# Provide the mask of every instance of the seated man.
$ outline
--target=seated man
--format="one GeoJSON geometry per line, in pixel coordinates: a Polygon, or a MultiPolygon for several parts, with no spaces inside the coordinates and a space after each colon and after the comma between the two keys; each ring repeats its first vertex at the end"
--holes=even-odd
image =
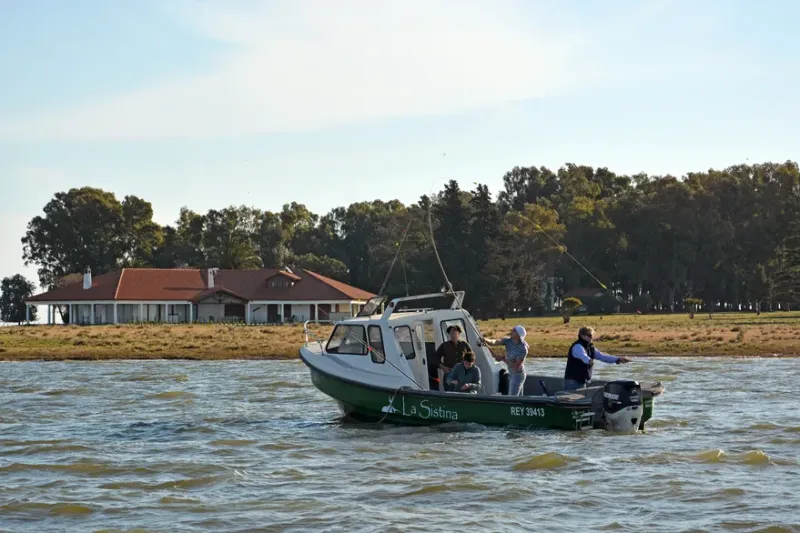
{"type": "Polygon", "coordinates": [[[463,361],[455,365],[447,377],[448,390],[458,392],[473,393],[476,395],[481,385],[481,376],[480,369],[474,364],[475,356],[471,351],[464,354],[463,361]]]}
{"type": "Polygon", "coordinates": [[[448,390],[444,387],[444,382],[446,377],[457,364],[462,361],[465,354],[473,352],[468,343],[459,339],[460,333],[463,331],[459,325],[451,325],[446,330],[449,336],[449,340],[441,344],[437,349],[436,354],[436,358],[439,362],[439,370],[440,390],[448,390]]]}

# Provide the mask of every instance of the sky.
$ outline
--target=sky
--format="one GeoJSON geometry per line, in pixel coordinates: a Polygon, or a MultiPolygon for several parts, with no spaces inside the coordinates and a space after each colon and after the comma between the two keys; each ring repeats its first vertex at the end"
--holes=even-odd
{"type": "Polygon", "coordinates": [[[414,202],[455,178],[465,190],[484,182],[496,195],[505,172],[516,166],[545,166],[555,169],[569,162],[607,168],[617,173],[682,174],[746,162],[798,160],[800,153],[800,36],[793,24],[800,16],[800,3],[793,1],[683,0],[541,0],[138,0],[132,3],[97,0],[1,0],[0,13],[0,277],[21,273],[38,284],[35,265],[23,266],[21,241],[28,223],[57,192],[87,185],[151,201],[159,224],[173,223],[183,205],[200,212],[230,205],[247,205],[271,211],[296,200],[321,215],[336,207],[376,199],[414,202]]]}

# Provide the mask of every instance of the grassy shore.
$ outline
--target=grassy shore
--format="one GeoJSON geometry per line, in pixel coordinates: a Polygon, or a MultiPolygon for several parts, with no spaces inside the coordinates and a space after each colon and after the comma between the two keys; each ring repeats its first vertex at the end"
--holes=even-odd
{"type": "MultiPolygon", "coordinates": [[[[800,313],[775,312],[758,315],[751,313],[698,315],[692,320],[686,315],[622,315],[575,317],[566,325],[557,317],[480,321],[479,327],[486,338],[505,336],[514,324],[521,323],[528,329],[532,356],[549,357],[564,357],[580,326],[589,325],[596,329],[598,347],[607,353],[640,356],[800,356],[800,313]]],[[[295,359],[303,340],[302,325],[266,326],[218,325],[136,325],[76,326],[32,326],[0,328],[0,360],[93,360],[116,359],[187,359],[210,360],[237,359],[295,359]]],[[[317,337],[326,338],[331,327],[316,326],[317,337]]]]}

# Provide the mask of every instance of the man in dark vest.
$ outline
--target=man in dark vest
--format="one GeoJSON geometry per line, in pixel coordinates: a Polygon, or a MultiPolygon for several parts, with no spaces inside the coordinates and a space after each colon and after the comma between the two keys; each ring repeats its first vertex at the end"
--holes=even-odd
{"type": "Polygon", "coordinates": [[[594,335],[594,329],[587,327],[583,327],[579,330],[578,338],[570,347],[567,357],[567,363],[564,376],[565,382],[565,390],[572,390],[587,386],[591,381],[593,367],[595,359],[607,363],[621,364],[631,362],[627,357],[617,357],[606,354],[595,348],[592,342],[594,335]]]}
{"type": "Polygon", "coordinates": [[[438,348],[436,352],[436,357],[439,362],[439,378],[442,390],[447,390],[445,379],[455,366],[462,361],[465,353],[473,353],[469,344],[459,338],[462,331],[460,325],[451,325],[446,330],[449,336],[449,340],[442,343],[438,348]]]}

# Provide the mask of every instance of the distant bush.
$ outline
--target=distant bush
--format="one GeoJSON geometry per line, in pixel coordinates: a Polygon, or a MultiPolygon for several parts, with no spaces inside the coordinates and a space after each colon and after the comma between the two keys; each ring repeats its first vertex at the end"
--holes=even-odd
{"type": "Polygon", "coordinates": [[[620,303],[615,296],[610,293],[606,293],[598,297],[585,298],[583,302],[589,314],[611,314],[617,312],[620,305],[620,303]]]}

